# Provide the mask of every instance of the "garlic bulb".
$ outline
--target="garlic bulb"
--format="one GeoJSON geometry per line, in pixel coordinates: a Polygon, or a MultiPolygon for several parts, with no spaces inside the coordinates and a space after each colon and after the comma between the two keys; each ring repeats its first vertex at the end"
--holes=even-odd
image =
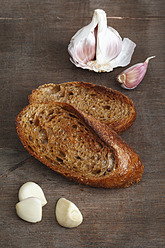
{"type": "Polygon", "coordinates": [[[140,63],[136,64],[125,70],[117,76],[117,81],[122,85],[120,86],[126,89],[133,89],[137,87],[140,82],[141,82],[145,75],[147,70],[148,64],[150,59],[155,58],[155,56],[154,56],[147,58],[144,63],[140,63]]]}
{"type": "Polygon", "coordinates": [[[68,47],[68,51],[71,57],[70,59],[72,63],[81,68],[86,69],[92,70],[96,72],[110,72],[115,68],[119,66],[123,67],[129,64],[136,44],[127,38],[122,39],[117,31],[111,27],[107,27],[107,22],[106,13],[100,9],[96,9],[93,16],[92,20],[90,24],[80,29],[72,38],[68,47]]]}

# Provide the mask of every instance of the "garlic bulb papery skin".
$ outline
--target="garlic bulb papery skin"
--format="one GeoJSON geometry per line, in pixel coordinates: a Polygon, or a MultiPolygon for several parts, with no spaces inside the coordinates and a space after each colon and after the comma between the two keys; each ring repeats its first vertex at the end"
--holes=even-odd
{"type": "Polygon", "coordinates": [[[132,89],[136,88],[143,79],[146,73],[148,65],[150,59],[155,58],[155,56],[150,56],[152,57],[147,58],[144,63],[140,63],[136,64],[125,70],[117,76],[117,80],[123,88],[131,90],[132,89]]]}
{"type": "Polygon", "coordinates": [[[115,68],[119,66],[123,67],[129,64],[136,44],[127,38],[122,39],[117,31],[111,27],[107,27],[107,20],[105,11],[100,9],[96,9],[93,16],[92,20],[90,24],[80,29],[72,38],[68,47],[68,51],[71,57],[70,59],[73,64],[84,69],[92,70],[96,72],[110,72],[115,68]]]}

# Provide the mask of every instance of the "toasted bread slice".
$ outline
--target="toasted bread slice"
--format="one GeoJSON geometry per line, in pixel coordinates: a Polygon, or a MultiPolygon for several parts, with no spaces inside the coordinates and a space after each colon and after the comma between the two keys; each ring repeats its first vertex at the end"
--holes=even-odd
{"type": "Polygon", "coordinates": [[[29,103],[45,103],[51,101],[55,101],[64,102],[68,103],[72,105],[76,108],[94,117],[104,123],[104,124],[111,125],[117,133],[121,133],[129,128],[134,122],[136,118],[136,110],[134,105],[131,99],[119,92],[103,86],[100,86],[89,83],[79,82],[67,82],[69,83],[55,84],[47,84],[43,85],[36,89],[32,91],[32,93],[29,97],[29,103]]]}
{"type": "Polygon", "coordinates": [[[18,135],[22,143],[29,153],[53,170],[74,181],[95,187],[114,188],[127,187],[141,180],[143,171],[143,166],[138,156],[132,148],[123,141],[119,135],[108,126],[95,119],[95,118],[77,110],[71,104],[56,102],[50,102],[46,104],[31,104],[24,108],[19,114],[16,119],[16,126],[18,135]]]}

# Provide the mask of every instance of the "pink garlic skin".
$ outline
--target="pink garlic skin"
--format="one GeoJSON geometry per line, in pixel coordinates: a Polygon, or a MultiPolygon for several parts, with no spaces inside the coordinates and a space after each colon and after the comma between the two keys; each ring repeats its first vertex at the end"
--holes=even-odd
{"type": "Polygon", "coordinates": [[[125,70],[117,76],[117,80],[120,84],[122,88],[130,90],[136,88],[143,79],[147,71],[148,63],[150,59],[155,58],[155,56],[154,56],[147,58],[144,63],[140,63],[136,64],[125,70]]]}
{"type": "Polygon", "coordinates": [[[106,49],[106,53],[108,56],[108,60],[110,60],[110,61],[117,57],[120,53],[122,49],[122,40],[120,36],[115,34],[114,29],[113,29],[110,27],[108,27],[107,30],[108,33],[109,31],[109,43],[106,49]]]}
{"type": "Polygon", "coordinates": [[[83,41],[83,42],[81,41],[73,47],[72,48],[72,52],[74,55],[74,57],[75,61],[80,63],[84,65],[89,61],[93,60],[95,56],[96,50],[96,43],[95,34],[93,30],[83,41]]]}

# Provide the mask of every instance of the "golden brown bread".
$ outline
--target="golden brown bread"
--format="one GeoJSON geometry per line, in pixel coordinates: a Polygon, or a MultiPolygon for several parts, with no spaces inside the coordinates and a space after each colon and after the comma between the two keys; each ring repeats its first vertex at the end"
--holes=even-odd
{"type": "Polygon", "coordinates": [[[143,166],[139,157],[133,149],[122,140],[120,136],[114,131],[111,128],[85,113],[79,111],[69,104],[57,102],[50,102],[46,104],[31,104],[24,108],[19,114],[16,119],[16,126],[18,135],[22,143],[29,153],[53,170],[74,181],[95,187],[116,188],[127,187],[141,180],[143,172],[143,166]]]}
{"type": "Polygon", "coordinates": [[[111,89],[103,86],[95,85],[91,83],[79,82],[66,82],[68,83],[56,84],[47,84],[43,85],[32,91],[32,93],[29,97],[29,103],[45,103],[51,101],[56,101],[69,103],[79,110],[91,115],[105,124],[111,125],[116,132],[121,133],[129,128],[134,122],[136,118],[136,110],[132,100],[120,92],[111,89]]]}

